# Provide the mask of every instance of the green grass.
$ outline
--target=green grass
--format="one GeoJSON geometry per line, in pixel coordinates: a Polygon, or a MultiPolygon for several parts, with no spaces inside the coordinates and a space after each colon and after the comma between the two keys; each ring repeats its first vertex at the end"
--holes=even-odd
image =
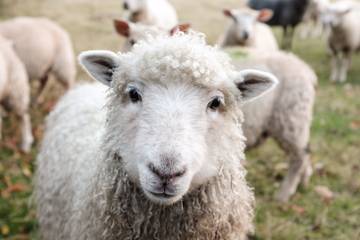
{"type": "MultiPolygon", "coordinates": [[[[329,60],[323,40],[315,39],[304,40],[296,38],[294,44],[294,51],[314,68],[319,78],[311,141],[313,163],[316,169],[308,189],[300,188],[289,204],[279,204],[272,198],[286,172],[287,158],[272,140],[267,141],[264,145],[248,153],[248,180],[255,190],[256,196],[256,233],[253,239],[297,240],[310,239],[332,239],[337,240],[360,239],[360,55],[354,58],[348,80],[345,84],[333,84],[329,82],[329,60]],[[316,186],[325,186],[335,193],[335,199],[326,203],[314,190],[316,186]]],[[[37,140],[31,154],[26,155],[19,153],[16,146],[19,142],[19,131],[16,119],[11,115],[6,117],[3,131],[4,139],[0,143],[0,239],[36,239],[37,227],[32,198],[32,178],[35,170],[34,161],[43,131],[44,117],[55,101],[62,94],[60,85],[52,83],[48,89],[47,103],[41,106],[32,108],[33,131],[37,140]]],[[[9,17],[21,15],[46,16],[58,22],[70,32],[75,46],[76,53],[88,49],[106,49],[117,50],[123,42],[112,30],[112,19],[121,16],[119,0],[102,1],[98,0],[65,0],[61,1],[49,0],[1,0],[0,5],[0,18],[5,19],[9,17]]],[[[237,6],[238,0],[211,1],[203,0],[195,1],[173,0],[183,21],[193,23],[194,28],[206,32],[210,43],[214,43],[223,30],[225,20],[219,9],[237,6]],[[205,13],[199,16],[199,9],[205,13]]],[[[86,79],[86,75],[79,69],[78,79],[86,79]]],[[[279,30],[275,29],[278,36],[279,30]]]]}

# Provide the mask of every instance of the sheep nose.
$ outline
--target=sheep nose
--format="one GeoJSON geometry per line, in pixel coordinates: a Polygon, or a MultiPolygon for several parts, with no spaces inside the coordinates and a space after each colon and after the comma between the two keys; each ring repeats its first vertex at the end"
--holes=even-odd
{"type": "Polygon", "coordinates": [[[244,40],[247,40],[249,37],[248,31],[247,33],[246,30],[243,34],[244,40]]]}
{"type": "Polygon", "coordinates": [[[128,11],[129,7],[127,3],[126,1],[123,5],[123,7],[126,11],[127,9],[128,11]]]}
{"type": "Polygon", "coordinates": [[[183,169],[171,172],[165,172],[157,168],[152,164],[150,164],[149,167],[150,171],[154,174],[165,184],[167,184],[173,181],[174,179],[182,176],[185,175],[186,171],[186,168],[183,168],[183,169]]]}

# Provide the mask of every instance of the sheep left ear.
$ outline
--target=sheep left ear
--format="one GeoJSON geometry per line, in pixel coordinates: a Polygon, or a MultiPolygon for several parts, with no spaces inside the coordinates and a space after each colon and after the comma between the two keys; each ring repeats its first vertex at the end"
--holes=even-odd
{"type": "Polygon", "coordinates": [[[257,20],[261,22],[266,22],[270,20],[273,16],[273,11],[270,9],[264,9],[260,10],[258,15],[257,20]]]}
{"type": "Polygon", "coordinates": [[[110,51],[84,51],[79,56],[79,63],[93,79],[97,80],[106,85],[111,86],[114,71],[119,65],[120,60],[118,55],[110,51]]]}
{"type": "Polygon", "coordinates": [[[169,33],[170,33],[170,36],[172,36],[177,32],[189,33],[188,32],[191,26],[191,24],[187,23],[182,23],[184,24],[180,24],[172,28],[169,33]]]}
{"type": "Polygon", "coordinates": [[[253,100],[272,90],[278,83],[277,78],[272,74],[267,72],[256,70],[242,70],[236,74],[234,82],[241,93],[243,102],[245,102],[253,100]]]}

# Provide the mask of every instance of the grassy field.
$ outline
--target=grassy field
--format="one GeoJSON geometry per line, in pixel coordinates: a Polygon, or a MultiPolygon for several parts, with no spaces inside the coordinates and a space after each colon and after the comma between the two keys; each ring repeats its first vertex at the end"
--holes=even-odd
{"type": "MultiPolygon", "coordinates": [[[[299,190],[289,204],[278,204],[272,198],[286,172],[287,159],[271,139],[259,148],[248,153],[249,182],[255,189],[257,202],[256,211],[256,234],[252,239],[295,239],[332,239],[337,240],[360,239],[360,56],[354,58],[347,83],[342,85],[329,83],[329,58],[326,54],[324,40],[310,39],[303,40],[296,38],[293,50],[315,69],[319,78],[311,142],[313,163],[316,169],[309,188],[299,190]],[[320,186],[331,191],[333,197],[329,198],[317,190],[320,186]]],[[[62,94],[60,85],[52,84],[47,90],[48,94],[46,104],[32,108],[33,131],[37,141],[31,154],[25,155],[17,151],[19,140],[18,122],[11,114],[5,118],[4,137],[0,144],[0,239],[37,239],[37,226],[31,197],[32,191],[32,178],[35,169],[34,162],[43,131],[44,117],[54,104],[55,100],[62,94]]],[[[76,53],[89,49],[105,49],[118,50],[122,41],[112,30],[112,19],[121,16],[121,0],[61,0],[0,0],[0,18],[4,19],[20,15],[45,16],[57,21],[70,32],[75,45],[76,53]]],[[[225,7],[235,7],[240,0],[209,1],[205,0],[192,1],[180,0],[173,0],[182,21],[191,22],[194,28],[207,33],[209,43],[214,43],[221,33],[226,21],[219,10],[225,7]]],[[[85,74],[79,69],[78,79],[86,79],[85,74]]]]}

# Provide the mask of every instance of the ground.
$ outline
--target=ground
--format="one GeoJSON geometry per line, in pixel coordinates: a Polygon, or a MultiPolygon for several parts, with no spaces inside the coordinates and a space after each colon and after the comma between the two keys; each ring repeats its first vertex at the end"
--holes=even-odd
{"type": "MultiPolygon", "coordinates": [[[[296,38],[293,51],[310,64],[319,76],[319,80],[311,140],[312,160],[316,170],[308,188],[300,188],[298,192],[288,204],[279,204],[272,198],[286,172],[287,162],[286,157],[272,140],[247,154],[248,179],[256,194],[256,233],[252,239],[265,239],[332,239],[337,240],[360,239],[360,61],[360,56],[354,57],[347,84],[334,84],[329,82],[329,60],[323,39],[304,39],[296,38]]],[[[18,122],[11,114],[6,117],[3,132],[4,138],[0,143],[0,239],[37,239],[37,227],[32,198],[32,178],[36,167],[34,162],[43,131],[44,118],[62,93],[60,84],[52,83],[47,90],[47,100],[43,105],[31,107],[33,130],[36,142],[30,154],[23,154],[18,151],[19,135],[18,122]]],[[[60,1],[52,0],[0,0],[0,18],[5,19],[19,15],[45,16],[57,21],[70,32],[75,45],[76,53],[90,49],[107,49],[116,50],[120,48],[122,39],[116,35],[112,28],[112,19],[121,16],[121,0],[115,0],[64,0],[60,1]]],[[[193,1],[173,0],[182,21],[192,23],[194,28],[207,33],[209,43],[215,43],[219,35],[223,32],[226,21],[221,12],[221,8],[236,7],[240,1],[236,0],[210,1],[204,0],[193,1]]],[[[79,69],[78,79],[88,79],[84,73],[79,69]]]]}

